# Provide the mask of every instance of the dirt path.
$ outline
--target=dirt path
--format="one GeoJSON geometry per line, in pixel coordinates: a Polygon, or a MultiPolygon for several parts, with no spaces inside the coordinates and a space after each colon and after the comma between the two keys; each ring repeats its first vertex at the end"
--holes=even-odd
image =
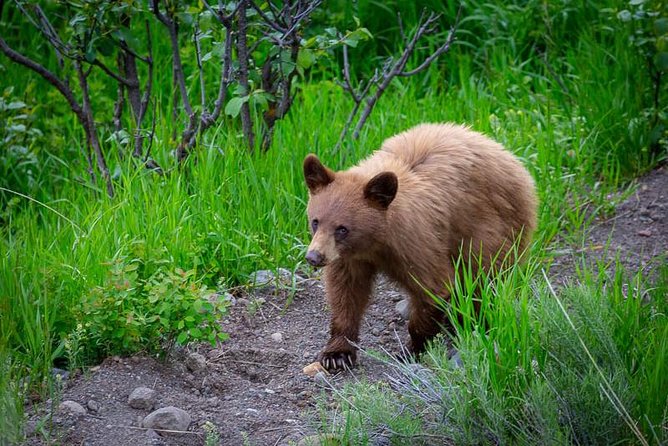
{"type": "MultiPolygon", "coordinates": [[[[303,367],[312,361],[327,339],[328,315],[324,302],[322,284],[317,280],[305,280],[299,284],[299,289],[288,306],[289,294],[285,291],[268,290],[238,299],[223,323],[224,330],[230,334],[230,339],[215,349],[205,346],[177,353],[164,363],[147,357],[110,358],[84,375],[66,380],[61,400],[73,400],[86,408],[86,414],[76,417],[56,411],[52,421],[60,433],[56,444],[97,446],[108,445],[196,445],[205,443],[205,422],[213,423],[220,435],[220,445],[287,445],[315,432],[314,395],[324,391],[322,386],[302,373],[303,367]],[[175,405],[191,415],[190,433],[164,437],[138,427],[150,410],[134,409],[127,402],[129,394],[138,386],[153,388],[157,393],[155,408],[175,405]],[[201,354],[207,362],[198,365],[194,353],[201,354]]],[[[604,221],[596,221],[587,234],[584,250],[598,256],[613,256],[618,249],[625,265],[633,269],[644,266],[651,260],[668,253],[668,168],[662,167],[640,179],[637,192],[622,203],[614,216],[604,221]],[[609,239],[611,249],[607,252],[601,248],[609,239]]],[[[395,330],[403,337],[406,333],[404,321],[394,308],[404,295],[382,280],[364,322],[361,343],[366,348],[399,352],[395,330]]],[[[355,372],[331,378],[338,384],[358,379],[383,380],[386,366],[363,355],[355,372]]],[[[555,260],[551,273],[558,280],[573,276],[573,250],[565,252],[555,260]]],[[[27,443],[32,445],[48,444],[39,433],[40,420],[48,420],[46,407],[33,411],[28,424],[33,434],[27,443]]]]}

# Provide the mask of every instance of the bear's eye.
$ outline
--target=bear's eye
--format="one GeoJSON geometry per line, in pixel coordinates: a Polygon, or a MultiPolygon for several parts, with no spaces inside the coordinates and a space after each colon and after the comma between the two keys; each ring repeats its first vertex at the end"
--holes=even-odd
{"type": "Polygon", "coordinates": [[[341,240],[345,238],[348,235],[349,231],[345,226],[338,226],[335,230],[335,237],[337,240],[341,240]]]}
{"type": "Polygon", "coordinates": [[[316,232],[317,230],[319,221],[317,219],[313,219],[315,220],[312,220],[311,225],[313,232],[316,232]]]}

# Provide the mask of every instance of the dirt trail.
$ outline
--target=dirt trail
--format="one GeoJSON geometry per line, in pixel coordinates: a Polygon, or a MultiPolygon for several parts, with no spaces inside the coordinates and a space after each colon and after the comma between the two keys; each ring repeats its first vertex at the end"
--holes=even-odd
{"type": "MultiPolygon", "coordinates": [[[[269,290],[239,298],[222,324],[230,339],[216,348],[202,346],[176,353],[165,362],[146,357],[110,358],[85,374],[66,380],[61,400],[74,400],[86,408],[86,414],[78,418],[57,413],[53,418],[56,444],[97,446],[108,445],[196,445],[205,443],[205,422],[213,423],[220,434],[220,445],[287,445],[315,432],[314,395],[326,390],[302,372],[303,367],[312,361],[327,339],[328,316],[321,283],[317,280],[304,280],[288,306],[289,292],[269,290]],[[156,408],[173,405],[186,411],[191,415],[190,433],[163,437],[139,427],[150,410],[134,409],[127,404],[128,395],[139,385],[157,390],[156,408]],[[185,365],[193,352],[202,354],[206,360],[205,368],[190,370],[185,365]]],[[[634,270],[668,252],[668,169],[664,166],[639,179],[638,191],[618,206],[616,214],[605,221],[596,221],[586,235],[584,250],[596,256],[613,256],[618,249],[625,265],[634,270]],[[609,239],[611,249],[607,252],[601,249],[609,239]]],[[[403,337],[406,333],[405,323],[394,307],[405,296],[390,284],[381,280],[363,325],[361,345],[371,349],[385,349],[392,353],[400,351],[395,331],[403,337]]],[[[332,378],[337,384],[358,379],[383,380],[386,366],[362,354],[354,373],[342,374],[332,378]]],[[[40,420],[47,420],[48,406],[32,409],[28,425],[32,432],[27,445],[49,444],[39,432],[40,420]]],[[[553,264],[551,275],[559,282],[573,277],[573,256],[565,252],[553,264]]]]}

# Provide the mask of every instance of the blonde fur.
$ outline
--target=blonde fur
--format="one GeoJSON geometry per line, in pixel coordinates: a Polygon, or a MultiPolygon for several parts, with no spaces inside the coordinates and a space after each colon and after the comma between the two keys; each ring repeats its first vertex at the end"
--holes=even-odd
{"type": "Polygon", "coordinates": [[[381,271],[407,289],[411,298],[409,329],[414,351],[421,352],[426,341],[437,333],[443,318],[422,287],[444,298],[449,299],[449,284],[455,279],[454,262],[460,255],[463,260],[474,258],[487,270],[499,259],[512,255],[511,248],[514,242],[521,252],[527,247],[536,224],[537,201],[533,179],[515,156],[484,135],[455,124],[423,124],[385,140],[380,150],[347,171],[334,172],[321,165],[313,155],[305,159],[305,173],[310,192],[308,211],[310,221],[319,220],[309,251],[318,253],[323,259],[327,295],[332,311],[331,338],[320,357],[327,368],[336,368],[342,364],[341,357],[354,363],[355,351],[346,340],[357,341],[362,315],[367,306],[375,274],[381,271]],[[388,207],[383,202],[393,191],[388,171],[396,177],[396,192],[388,207]],[[339,227],[345,227],[348,232],[344,240],[335,239],[339,227]],[[378,186],[370,189],[370,181],[385,174],[378,186]]]}

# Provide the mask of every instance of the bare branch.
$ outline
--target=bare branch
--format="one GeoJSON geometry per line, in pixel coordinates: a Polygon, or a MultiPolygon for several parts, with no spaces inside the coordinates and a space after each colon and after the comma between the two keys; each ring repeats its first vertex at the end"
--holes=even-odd
{"type": "Polygon", "coordinates": [[[354,104],[335,147],[337,151],[361,107],[361,103],[365,100],[365,105],[353,131],[353,138],[358,139],[361,130],[379,99],[389,86],[393,79],[398,76],[406,77],[420,73],[440,56],[449,50],[454,40],[462,9],[461,5],[454,23],[445,42],[441,45],[416,68],[406,71],[405,68],[408,61],[418,48],[417,44],[423,36],[434,31],[434,27],[440,16],[433,13],[427,14],[423,11],[418,22],[417,28],[410,38],[406,37],[400,15],[398,17],[400,31],[405,43],[404,49],[397,59],[391,58],[386,60],[380,72],[376,71],[372,79],[367,83],[365,88],[360,92],[361,86],[355,89],[350,79],[347,49],[344,45],[343,51],[344,65],[343,69],[344,83],[340,84],[347,91],[351,94],[354,104]],[[376,89],[370,94],[372,86],[376,89]]]}
{"type": "Polygon", "coordinates": [[[212,114],[208,116],[207,122],[203,122],[202,125],[203,129],[207,128],[217,120],[221,113],[226,97],[228,87],[231,81],[232,53],[232,27],[226,27],[224,55],[222,57],[223,61],[220,84],[217,98],[214,104],[214,110],[212,114]]]}
{"type": "Polygon", "coordinates": [[[108,75],[118,82],[129,88],[137,88],[139,85],[135,82],[120,75],[114,72],[108,67],[100,60],[96,57],[91,64],[100,68],[108,75]]]}
{"type": "Polygon", "coordinates": [[[183,106],[188,116],[192,115],[193,111],[190,103],[188,97],[180,54],[176,23],[173,17],[167,16],[160,11],[158,5],[158,0],[151,0],[152,7],[154,15],[167,27],[169,33],[172,52],[172,60],[174,80],[178,86],[183,106]]]}
{"type": "Polygon", "coordinates": [[[83,106],[82,121],[87,139],[87,143],[93,150],[96,156],[97,166],[105,182],[108,196],[113,199],[114,193],[114,188],[104,155],[101,148],[97,134],[97,129],[94,120],[90,100],[88,82],[86,78],[87,76],[84,72],[79,61],[74,61],[74,65],[77,72],[82,95],[83,106]]]}
{"type": "Polygon", "coordinates": [[[70,107],[78,116],[82,114],[82,108],[75,98],[72,90],[59,78],[45,67],[24,55],[19,53],[8,46],[4,39],[0,36],[0,49],[8,58],[17,63],[26,67],[35,72],[56,88],[67,101],[70,107]]]}
{"type": "MultiPolygon", "coordinates": [[[[280,25],[277,20],[277,17],[274,13],[274,19],[270,18],[255,2],[251,0],[249,3],[252,8],[255,9],[263,20],[265,24],[269,26],[276,31],[283,34],[286,34],[287,28],[280,25]]],[[[271,0],[267,3],[271,5],[271,0]]]]}
{"type": "Polygon", "coordinates": [[[350,67],[349,62],[347,45],[343,44],[343,71],[345,83],[344,89],[350,93],[355,103],[359,104],[362,100],[359,95],[356,94],[355,90],[352,85],[350,75],[350,67]]]}
{"type": "Polygon", "coordinates": [[[397,75],[404,77],[408,77],[419,73],[425,69],[439,57],[449,50],[455,38],[455,32],[459,23],[462,8],[460,5],[455,21],[448,34],[446,41],[439,47],[417,67],[415,69],[408,71],[403,71],[397,75]]]}
{"type": "Polygon", "coordinates": [[[201,33],[199,25],[199,15],[195,21],[194,28],[193,38],[194,40],[196,57],[196,61],[199,74],[200,86],[200,99],[202,110],[203,115],[206,109],[206,99],[205,82],[203,68],[202,63],[201,52],[200,37],[201,33]]]}

